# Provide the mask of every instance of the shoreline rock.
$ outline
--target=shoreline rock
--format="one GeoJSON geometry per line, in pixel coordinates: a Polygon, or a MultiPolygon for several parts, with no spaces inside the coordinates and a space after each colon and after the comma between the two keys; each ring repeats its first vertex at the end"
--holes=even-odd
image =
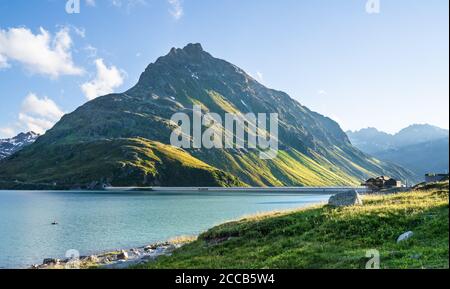
{"type": "Polygon", "coordinates": [[[176,249],[179,248],[188,242],[175,244],[170,242],[165,242],[163,243],[156,243],[137,248],[125,249],[86,256],[82,256],[77,259],[64,259],[64,260],[53,258],[45,258],[40,265],[36,264],[29,267],[29,269],[88,269],[92,268],[109,269],[122,269],[127,268],[130,266],[148,262],[154,260],[160,256],[169,255],[176,249]]]}
{"type": "Polygon", "coordinates": [[[341,193],[331,196],[328,202],[328,205],[334,207],[360,206],[364,204],[361,197],[357,191],[353,190],[347,192],[341,193]]]}

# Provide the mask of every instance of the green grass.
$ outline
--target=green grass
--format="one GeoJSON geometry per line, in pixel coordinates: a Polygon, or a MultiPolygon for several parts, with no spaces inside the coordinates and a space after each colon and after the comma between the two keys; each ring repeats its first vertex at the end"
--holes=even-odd
{"type": "Polygon", "coordinates": [[[14,184],[15,180],[29,184],[43,185],[55,183],[58,187],[63,186],[78,186],[82,187],[94,181],[103,182],[116,186],[152,186],[164,184],[170,186],[220,186],[225,187],[245,185],[236,178],[195,158],[182,149],[141,138],[103,140],[88,142],[82,142],[74,144],[64,144],[48,145],[44,147],[35,146],[24,149],[10,159],[7,166],[0,166],[0,181],[8,181],[14,184]],[[27,159],[29,161],[24,164],[23,159],[27,159]]]}
{"type": "Polygon", "coordinates": [[[449,205],[448,182],[442,184],[426,187],[402,194],[364,197],[364,207],[332,208],[325,206],[315,207],[293,212],[275,213],[250,217],[242,220],[223,224],[204,233],[195,241],[177,250],[172,256],[161,258],[138,268],[252,268],[364,268],[367,261],[366,252],[372,249],[378,250],[381,255],[381,268],[449,268],[449,221],[448,217],[449,205]],[[396,240],[399,235],[410,230],[416,233],[412,238],[397,245],[396,240]]]}

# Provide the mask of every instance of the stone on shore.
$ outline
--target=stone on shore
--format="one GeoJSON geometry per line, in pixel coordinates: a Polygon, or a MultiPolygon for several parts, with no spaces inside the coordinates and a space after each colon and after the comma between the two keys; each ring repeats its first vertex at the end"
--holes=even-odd
{"type": "Polygon", "coordinates": [[[397,242],[398,243],[405,241],[411,238],[414,234],[412,231],[409,231],[404,233],[398,237],[397,242]]]}
{"type": "Polygon", "coordinates": [[[363,203],[360,195],[359,195],[357,191],[353,190],[351,191],[346,192],[342,193],[339,193],[330,197],[328,204],[329,205],[333,207],[343,207],[352,206],[363,205],[363,203]]]}
{"type": "Polygon", "coordinates": [[[134,248],[130,250],[131,253],[137,256],[140,256],[141,254],[139,250],[135,248],[134,248]]]}
{"type": "Polygon", "coordinates": [[[92,263],[97,263],[99,262],[99,258],[96,255],[92,255],[87,257],[84,259],[84,261],[92,263]]]}
{"type": "Polygon", "coordinates": [[[117,255],[117,259],[120,260],[128,260],[129,256],[127,252],[123,250],[122,250],[120,254],[117,255]]]}

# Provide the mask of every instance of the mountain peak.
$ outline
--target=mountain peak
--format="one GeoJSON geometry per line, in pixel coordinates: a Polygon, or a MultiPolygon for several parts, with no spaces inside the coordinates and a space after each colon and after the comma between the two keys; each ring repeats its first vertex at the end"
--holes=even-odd
{"type": "Polygon", "coordinates": [[[39,136],[39,135],[33,132],[28,132],[26,133],[21,133],[16,136],[12,138],[6,139],[0,139],[0,159],[6,158],[7,157],[20,150],[24,147],[29,145],[36,141],[36,140],[39,136]]]}
{"type": "Polygon", "coordinates": [[[203,53],[205,53],[201,44],[199,43],[189,43],[183,48],[177,48],[173,47],[170,51],[168,55],[171,56],[175,56],[184,55],[184,56],[188,55],[192,56],[199,55],[203,53]]]}
{"type": "Polygon", "coordinates": [[[439,132],[444,134],[448,134],[448,130],[432,125],[428,124],[413,124],[405,128],[398,132],[398,134],[399,134],[410,131],[428,131],[439,132]]]}
{"type": "MultiPolygon", "coordinates": [[[[137,84],[126,93],[130,95],[142,95],[150,90],[154,92],[159,89],[160,95],[171,96],[175,95],[177,92],[174,87],[174,84],[186,85],[185,81],[197,81],[201,76],[215,80],[228,75],[235,75],[237,68],[233,65],[220,59],[213,57],[209,52],[205,51],[200,43],[190,43],[182,48],[172,48],[169,53],[164,56],[160,57],[153,63],[149,64],[145,70],[141,75],[137,84]]],[[[245,74],[239,70],[239,76],[245,74]]],[[[240,81],[245,82],[244,77],[240,81]]]]}
{"type": "Polygon", "coordinates": [[[191,52],[195,53],[196,52],[202,52],[204,51],[202,45],[199,43],[189,43],[182,49],[185,51],[189,53],[191,52]]]}
{"type": "MultiPolygon", "coordinates": [[[[216,57],[203,50],[201,44],[190,44],[180,49],[173,49],[167,54],[148,66],[135,86],[126,92],[97,98],[64,117],[32,146],[13,157],[0,162],[0,180],[11,181],[19,179],[23,182],[50,185],[56,183],[61,187],[88,186],[94,181],[101,183],[106,182],[114,186],[223,186],[307,186],[356,185],[371,175],[390,175],[399,179],[414,179],[414,175],[394,165],[375,161],[350,145],[347,137],[336,122],[304,107],[284,92],[267,88],[257,82],[236,65],[216,57]],[[261,132],[247,132],[244,138],[244,149],[238,148],[238,136],[236,137],[235,148],[197,149],[177,149],[171,146],[175,128],[172,118],[176,113],[186,113],[191,119],[193,105],[201,105],[203,110],[216,113],[223,119],[228,113],[245,117],[242,124],[253,122],[246,113],[261,114],[278,113],[278,142],[282,159],[272,161],[260,159],[260,148],[251,148],[247,145],[251,135],[258,136],[261,132]],[[72,167],[71,171],[55,170],[55,163],[60,168],[72,167]],[[257,166],[258,170],[249,170],[249,166],[257,166]],[[316,164],[305,167],[305,163],[316,164]]],[[[214,132],[224,131],[225,127],[219,121],[214,128],[214,132]]],[[[239,134],[233,120],[232,136],[239,134]]],[[[192,137],[186,136],[191,147],[192,137]]],[[[202,134],[207,126],[202,125],[202,134]]]]}

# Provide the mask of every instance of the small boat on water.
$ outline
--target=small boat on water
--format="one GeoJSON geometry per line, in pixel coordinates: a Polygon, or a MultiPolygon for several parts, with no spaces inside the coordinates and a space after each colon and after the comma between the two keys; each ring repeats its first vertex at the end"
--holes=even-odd
{"type": "Polygon", "coordinates": [[[56,221],[54,221],[50,224],[54,225],[58,225],[58,222],[56,221]]]}

